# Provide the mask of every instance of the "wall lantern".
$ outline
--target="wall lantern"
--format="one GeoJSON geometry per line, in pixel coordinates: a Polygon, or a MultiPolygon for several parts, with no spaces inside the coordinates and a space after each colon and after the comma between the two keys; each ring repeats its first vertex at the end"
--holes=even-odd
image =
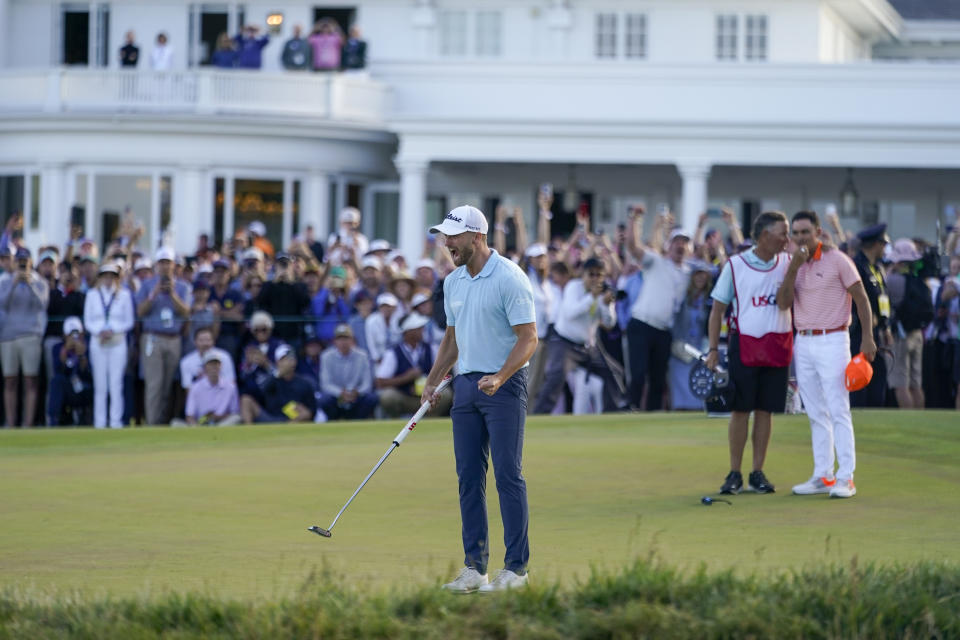
{"type": "Polygon", "coordinates": [[[840,193],[840,202],[841,216],[847,218],[857,217],[859,214],[859,195],[853,180],[853,169],[847,169],[847,178],[840,193]]]}
{"type": "Polygon", "coordinates": [[[266,25],[271,35],[279,35],[280,33],[284,18],[283,14],[278,12],[268,14],[266,18],[266,25]]]}

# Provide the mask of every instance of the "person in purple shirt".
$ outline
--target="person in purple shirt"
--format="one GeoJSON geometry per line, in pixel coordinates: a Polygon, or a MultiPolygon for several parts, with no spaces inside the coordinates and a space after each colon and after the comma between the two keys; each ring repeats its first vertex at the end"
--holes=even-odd
{"type": "Polygon", "coordinates": [[[237,49],[236,65],[238,68],[251,69],[260,69],[262,64],[261,54],[262,50],[269,42],[269,36],[265,35],[258,37],[259,29],[256,25],[246,25],[241,33],[237,35],[234,39],[237,49]]]}
{"type": "Polygon", "coordinates": [[[192,425],[223,426],[238,424],[241,420],[236,384],[229,381],[222,380],[220,376],[221,363],[220,356],[216,350],[211,350],[204,356],[204,376],[198,379],[191,387],[187,398],[185,415],[187,424],[192,425]]]}

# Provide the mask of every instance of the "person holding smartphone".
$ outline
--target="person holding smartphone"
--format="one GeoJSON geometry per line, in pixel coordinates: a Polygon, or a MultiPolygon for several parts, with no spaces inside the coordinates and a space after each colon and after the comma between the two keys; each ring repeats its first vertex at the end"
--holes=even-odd
{"type": "Polygon", "coordinates": [[[0,276],[0,307],[5,311],[0,329],[0,360],[4,377],[4,403],[7,427],[12,427],[18,415],[20,391],[19,386],[19,374],[23,373],[24,383],[22,394],[24,399],[21,426],[28,427],[32,425],[35,416],[38,393],[38,375],[42,359],[42,338],[47,321],[47,309],[49,298],[49,286],[44,278],[32,270],[31,252],[23,246],[16,250],[11,271],[0,276]]]}
{"type": "Polygon", "coordinates": [[[156,276],[145,281],[136,296],[137,316],[143,320],[140,351],[144,367],[146,422],[151,425],[168,424],[171,417],[171,386],[180,361],[182,350],[181,335],[184,324],[189,320],[192,297],[190,285],[182,281],[173,281],[175,253],[170,247],[162,247],[157,250],[155,257],[156,276]]]}

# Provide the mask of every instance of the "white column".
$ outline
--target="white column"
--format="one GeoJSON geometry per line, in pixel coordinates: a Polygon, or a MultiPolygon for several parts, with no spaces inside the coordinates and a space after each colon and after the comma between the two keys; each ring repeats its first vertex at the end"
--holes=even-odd
{"type": "Polygon", "coordinates": [[[552,59],[565,59],[569,57],[569,37],[573,24],[572,13],[568,5],[562,0],[554,0],[547,12],[547,23],[549,30],[550,47],[549,54],[552,59]]]}
{"type": "Polygon", "coordinates": [[[8,59],[8,50],[10,39],[9,37],[11,28],[9,22],[8,0],[0,0],[0,69],[6,68],[8,59]]]}
{"type": "Polygon", "coordinates": [[[327,236],[330,231],[330,178],[326,172],[316,168],[309,171],[302,193],[303,200],[301,204],[300,226],[299,233],[308,225],[312,225],[314,229],[314,237],[321,242],[326,242],[327,236]]]}
{"type": "Polygon", "coordinates": [[[682,162],[677,165],[682,181],[682,214],[679,223],[685,231],[692,233],[696,231],[699,215],[707,210],[708,198],[708,181],[712,166],[706,162],[682,162]]]}
{"type": "Polygon", "coordinates": [[[429,162],[424,160],[394,160],[400,176],[400,202],[398,244],[400,250],[411,264],[421,256],[425,242],[426,226],[426,179],[429,162]]]}
{"type": "Polygon", "coordinates": [[[282,203],[283,212],[282,215],[282,222],[281,241],[276,251],[283,251],[288,246],[295,231],[293,227],[293,178],[289,175],[284,178],[283,184],[282,203]]]}
{"type": "Polygon", "coordinates": [[[420,58],[426,58],[431,56],[435,50],[435,40],[437,12],[433,0],[417,0],[412,16],[412,24],[416,34],[417,52],[420,58]]]}
{"type": "Polygon", "coordinates": [[[172,188],[173,192],[172,196],[171,229],[173,240],[173,245],[177,253],[184,255],[192,255],[196,249],[198,237],[208,223],[204,218],[201,204],[203,172],[201,168],[196,166],[186,166],[178,169],[174,177],[172,188]]]}
{"type": "MultiPolygon", "coordinates": [[[[63,247],[69,239],[70,215],[70,206],[73,204],[66,201],[66,172],[64,164],[48,164],[40,167],[39,221],[38,233],[32,233],[38,241],[48,244],[54,244],[63,247]]],[[[24,227],[25,231],[30,229],[30,210],[25,210],[24,215],[24,227]]],[[[30,189],[28,173],[26,189],[30,189]]]]}

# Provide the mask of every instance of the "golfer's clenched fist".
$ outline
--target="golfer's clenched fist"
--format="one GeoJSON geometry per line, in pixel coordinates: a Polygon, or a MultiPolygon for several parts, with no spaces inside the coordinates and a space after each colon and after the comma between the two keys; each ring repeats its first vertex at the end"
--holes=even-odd
{"type": "Polygon", "coordinates": [[[499,375],[494,374],[492,375],[484,375],[477,383],[478,389],[482,392],[489,396],[493,396],[502,385],[503,382],[499,375]]]}

